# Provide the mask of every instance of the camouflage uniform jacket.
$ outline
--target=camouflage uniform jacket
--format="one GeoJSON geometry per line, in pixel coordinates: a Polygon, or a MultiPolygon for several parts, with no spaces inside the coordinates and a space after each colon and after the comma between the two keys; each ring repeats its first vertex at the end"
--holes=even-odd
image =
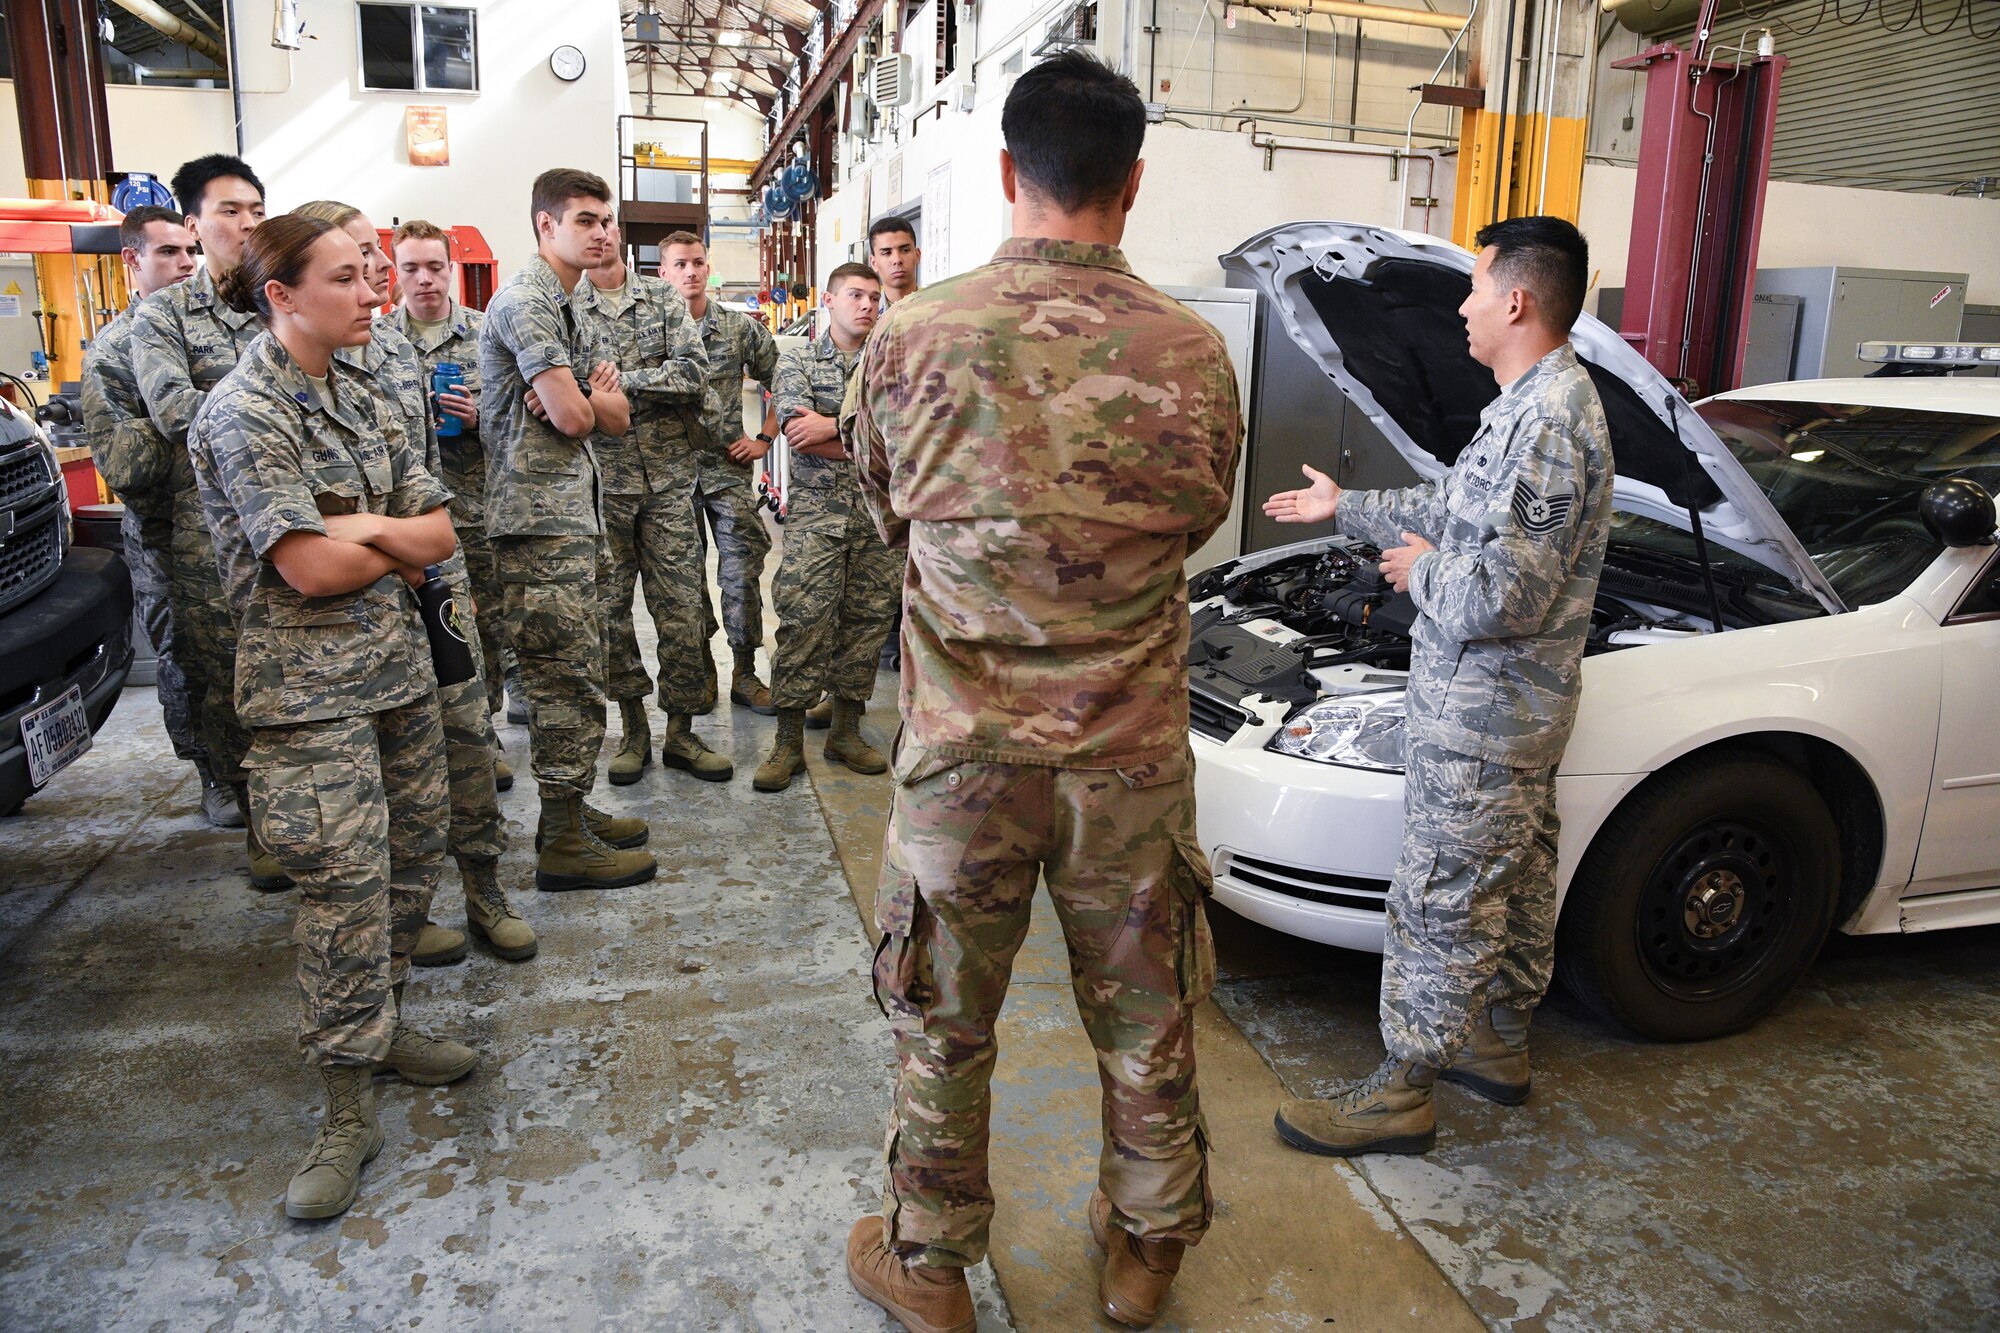
{"type": "MultiPolygon", "coordinates": [[[[426,472],[449,487],[439,439],[435,432],[426,371],[415,345],[402,332],[393,314],[376,316],[371,323],[371,340],[365,345],[337,350],[335,358],[362,373],[400,419],[406,439],[418,453],[426,472]]],[[[467,577],[463,551],[456,551],[440,566],[442,574],[455,587],[462,585],[467,577]]]]}
{"type": "Polygon", "coordinates": [[[486,456],[486,523],[489,536],[598,536],[601,532],[597,469],[588,439],[572,439],[528,411],[524,397],[536,376],[559,366],[586,378],[596,363],[609,357],[576,318],[567,292],[552,268],[538,255],[502,286],[487,309],[479,334],[480,413],[486,456]]]}
{"type": "Polygon", "coordinates": [[[185,447],[188,428],[205,395],[227,375],[263,329],[255,316],[232,310],[219,299],[211,272],[206,266],[185,281],[152,294],[133,309],[133,371],[152,420],[165,439],[176,448],[185,447]]]}
{"type": "Polygon", "coordinates": [[[773,386],[779,351],[774,337],[763,324],[711,297],[705,316],[698,323],[710,366],[710,387],[715,399],[704,422],[707,436],[705,447],[726,456],[726,448],[746,435],[743,422],[743,381],[746,375],[769,389],[773,386]]]}
{"type": "MultiPolygon", "coordinates": [[[[422,375],[421,386],[428,410],[431,374],[439,364],[452,363],[459,366],[467,395],[477,404],[480,400],[479,342],[484,313],[463,306],[454,300],[449,305],[446,319],[438,329],[420,330],[403,304],[376,325],[388,324],[411,344],[420,360],[422,375]]],[[[478,425],[464,425],[457,436],[438,438],[443,470],[440,477],[462,507],[470,496],[478,496],[477,518],[484,521],[485,457],[478,425]]]]}
{"type": "Polygon", "coordinates": [[[133,368],[132,341],[136,321],[130,308],[99,331],[84,358],[81,395],[86,435],[96,466],[119,499],[133,512],[149,545],[164,545],[168,535],[160,526],[171,527],[172,495],[193,486],[193,474],[184,448],[169,444],[151,421],[133,368]]]}
{"type": "Polygon", "coordinates": [[[1409,739],[1523,769],[1557,765],[1574,722],[1582,656],[1609,530],[1614,469],[1606,421],[1597,393],[1569,345],[1564,343],[1505,389],[1483,412],[1480,427],[1449,473],[1436,481],[1398,490],[1344,492],[1335,517],[1340,531],[1385,548],[1403,544],[1400,533],[1410,531],[1437,545],[1413,566],[1410,591],[1422,614],[1416,623],[1408,699],[1409,739]]]}
{"type": "MultiPolygon", "coordinates": [[[[838,420],[849,376],[861,354],[841,351],[829,330],[805,347],[786,350],[778,359],[772,396],[780,432],[793,417],[809,411],[838,420]]],[[[791,453],[786,522],[844,519],[853,514],[863,513],[858,470],[855,460],[814,457],[793,449],[791,453]]]]}
{"type": "Polygon", "coordinates": [[[265,333],[203,405],[189,434],[189,450],[239,638],[236,655],[235,694],[239,715],[250,726],[279,726],[382,712],[420,699],[437,690],[427,642],[408,584],[393,572],[350,594],[308,598],[289,586],[268,554],[289,532],[326,532],[322,513],[369,512],[409,518],[446,504],[448,492],[425,470],[397,415],[373,385],[337,359],[328,370],[334,401],[330,411],[275,337],[265,333]]]}
{"type": "Polygon", "coordinates": [[[709,365],[699,331],[679,293],[662,280],[632,272],[617,292],[599,291],[585,275],[571,298],[578,320],[589,328],[603,358],[611,360],[620,370],[621,386],[631,404],[631,428],[622,438],[597,432],[591,439],[606,494],[645,494],[693,484],[692,445],[700,434],[709,365]]]}
{"type": "Polygon", "coordinates": [[[909,544],[901,711],[912,739],[946,754],[992,762],[1121,768],[1180,758],[1187,750],[1188,605],[1183,560],[1218,528],[1229,510],[1242,425],[1234,371],[1221,336],[1198,316],[1136,277],[1116,247],[1015,237],[987,265],[916,292],[893,305],[864,348],[853,435],[875,521],[890,544],[909,544]]]}

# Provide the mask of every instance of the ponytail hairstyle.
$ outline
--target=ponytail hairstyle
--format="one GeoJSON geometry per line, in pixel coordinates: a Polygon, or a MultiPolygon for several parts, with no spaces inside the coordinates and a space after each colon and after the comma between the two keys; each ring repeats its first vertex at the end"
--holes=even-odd
{"type": "Polygon", "coordinates": [[[303,282],[310,252],[321,237],[339,228],[334,224],[296,211],[266,220],[248,235],[240,263],[217,282],[218,295],[232,310],[256,314],[268,327],[274,315],[264,288],[272,280],[292,288],[303,282]]]}

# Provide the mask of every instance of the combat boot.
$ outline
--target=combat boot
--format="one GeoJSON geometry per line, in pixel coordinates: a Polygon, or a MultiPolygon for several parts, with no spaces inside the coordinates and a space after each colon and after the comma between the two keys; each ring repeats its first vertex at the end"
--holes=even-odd
{"type": "Polygon", "coordinates": [[[630,785],[639,781],[645,768],[651,763],[651,732],[644,699],[619,700],[623,734],[621,748],[609,765],[609,781],[615,785],[630,785]]]}
{"type": "Polygon", "coordinates": [[[387,1058],[376,1072],[392,1073],[409,1082],[427,1086],[439,1086],[454,1082],[468,1075],[479,1061],[478,1052],[464,1043],[430,1036],[410,1026],[404,1018],[404,984],[398,983],[393,988],[396,1011],[396,1023],[387,1058]]]}
{"type": "Polygon", "coordinates": [[[411,960],[413,965],[427,968],[447,965],[458,962],[469,952],[466,937],[462,932],[426,920],[412,951],[411,960]]]}
{"type": "MultiPolygon", "coordinates": [[[[612,848],[622,850],[642,846],[649,841],[650,834],[649,825],[642,819],[635,817],[618,817],[597,809],[586,801],[583,805],[584,822],[592,835],[612,848]]],[[[539,826],[534,841],[535,850],[539,852],[542,847],[542,834],[539,826]]]]}
{"type": "Polygon", "coordinates": [[[864,740],[858,726],[866,705],[856,701],[834,698],[831,727],[825,742],[824,753],[829,763],[841,763],[854,772],[866,775],[885,773],[888,766],[886,758],[864,740]]]}
{"type": "Polygon", "coordinates": [[[661,752],[661,761],[665,767],[688,771],[698,779],[711,782],[727,782],[733,775],[733,761],[710,749],[692,732],[690,714],[670,714],[661,752]]]}
{"type": "Polygon", "coordinates": [[[1180,1266],[1186,1249],[1185,1242],[1166,1238],[1143,1239],[1110,1224],[1111,1204],[1100,1189],[1092,1194],[1088,1217],[1094,1239],[1107,1258],[1100,1279],[1100,1304],[1103,1314],[1116,1322],[1134,1328],[1148,1328],[1156,1319],[1180,1266]]]}
{"type": "Polygon", "coordinates": [[[517,725],[526,725],[529,721],[529,703],[519,666],[517,662],[505,670],[503,678],[505,687],[506,703],[505,715],[508,722],[517,725]]]}
{"type": "Polygon", "coordinates": [[[763,716],[774,716],[777,712],[768,688],[757,675],[755,663],[755,648],[735,650],[734,667],[730,689],[731,702],[748,708],[753,712],[763,716]]]}
{"type": "Polygon", "coordinates": [[[819,702],[804,711],[804,725],[807,729],[824,730],[830,728],[833,712],[833,701],[830,695],[823,694],[819,702]]]}
{"type": "Polygon", "coordinates": [[[538,940],[532,928],[515,909],[497,880],[497,859],[461,857],[458,861],[466,902],[468,932],[498,958],[509,961],[519,961],[534,957],[538,950],[538,940]]]}
{"type": "Polygon", "coordinates": [[[327,1100],[326,1115],[312,1145],[288,1186],[285,1208],[288,1216],[297,1219],[322,1219],[336,1216],[348,1210],[356,1197],[361,1169],[381,1151],[384,1135],[375,1113],[371,1070],[365,1066],[322,1066],[321,1073],[327,1100]]]}
{"type": "Polygon", "coordinates": [[[261,842],[253,825],[246,822],[246,840],[250,883],[253,888],[261,892],[281,892],[293,888],[294,882],[290,875],[261,842]]]}
{"type": "Polygon", "coordinates": [[[1347,1156],[1371,1153],[1424,1154],[1435,1144],[1435,1124],[1431,1093],[1438,1072],[1430,1067],[1389,1058],[1367,1079],[1331,1099],[1289,1099],[1277,1111],[1275,1121],[1280,1138],[1293,1147],[1319,1155],[1347,1156]]]}
{"type": "Polygon", "coordinates": [[[652,880],[658,870],[654,857],[645,851],[616,849],[603,842],[585,823],[581,796],[571,793],[558,797],[543,796],[538,837],[537,888],[546,891],[619,888],[652,880]]]}
{"type": "Polygon", "coordinates": [[[803,730],[804,709],[780,709],[777,713],[778,723],[774,748],[753,775],[752,787],[762,792],[778,792],[786,789],[794,776],[805,769],[803,730]]]}
{"type": "Polygon", "coordinates": [[[504,744],[500,743],[496,736],[493,760],[496,793],[510,791],[515,781],[514,772],[505,756],[504,744]]]}
{"type": "Polygon", "coordinates": [[[1464,1087],[1480,1096],[1503,1105],[1519,1106],[1528,1099],[1531,1085],[1527,1047],[1527,1031],[1530,1011],[1490,1007],[1473,1026],[1471,1038],[1449,1067],[1439,1072],[1441,1080],[1464,1087]]]}
{"type": "Polygon", "coordinates": [[[846,1262],[851,1283],[858,1293],[890,1314],[912,1333],[975,1333],[976,1317],[964,1270],[958,1267],[908,1266],[888,1245],[881,1217],[872,1214],[857,1221],[849,1235],[846,1262]]]}
{"type": "Polygon", "coordinates": [[[197,760],[195,766],[202,781],[202,803],[204,815],[211,826],[222,828],[243,828],[247,826],[247,817],[232,787],[217,780],[204,759],[197,760]]]}

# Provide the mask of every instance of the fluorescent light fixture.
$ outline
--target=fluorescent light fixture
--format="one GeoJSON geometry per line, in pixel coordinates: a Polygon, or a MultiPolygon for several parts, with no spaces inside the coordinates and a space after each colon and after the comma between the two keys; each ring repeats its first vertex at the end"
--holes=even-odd
{"type": "Polygon", "coordinates": [[[720,88],[727,89],[735,85],[736,77],[732,71],[724,69],[713,72],[713,81],[720,88]]]}
{"type": "Polygon", "coordinates": [[[1789,455],[1792,460],[1807,463],[1815,462],[1823,456],[1825,451],[1821,449],[1808,449],[1794,452],[1789,455]]]}
{"type": "Polygon", "coordinates": [[[731,29],[722,31],[718,39],[719,45],[735,47],[741,46],[746,42],[747,35],[744,31],[731,29]]]}

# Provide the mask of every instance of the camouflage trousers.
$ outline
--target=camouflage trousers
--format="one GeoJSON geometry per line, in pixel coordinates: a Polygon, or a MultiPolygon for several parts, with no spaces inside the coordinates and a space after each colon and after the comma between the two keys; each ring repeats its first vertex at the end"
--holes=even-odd
{"type": "Polygon", "coordinates": [[[508,642],[515,653],[530,706],[531,768],[543,796],[587,795],[594,783],[605,731],[604,654],[597,586],[598,540],[592,536],[494,538],[493,544],[504,600],[508,642]]]}
{"type": "Polygon", "coordinates": [[[705,579],[700,532],[687,489],[636,495],[604,494],[605,563],[599,574],[599,594],[604,633],[608,694],[620,701],[646,698],[653,686],[641,656],[633,621],[635,584],[642,589],[657,635],[660,707],[671,713],[692,713],[705,703],[708,684],[704,600],[705,579]]]}
{"type": "Polygon", "coordinates": [[[778,618],[771,684],[773,704],[782,709],[811,707],[824,691],[854,702],[867,702],[874,687],[880,648],[900,601],[905,558],[903,550],[886,548],[867,517],[855,512],[839,519],[796,518],[783,529],[781,560],[772,591],[778,618]]]}
{"type": "Polygon", "coordinates": [[[161,524],[165,532],[152,531],[128,505],[121,526],[126,560],[130,569],[135,605],[156,658],[155,684],[165,727],[176,756],[204,769],[208,760],[194,720],[205,702],[205,695],[195,693],[175,654],[175,636],[169,588],[171,522],[161,524]]]}
{"type": "Polygon", "coordinates": [[[1555,879],[1558,826],[1553,768],[1519,769],[1413,741],[1407,751],[1404,841],[1387,902],[1387,931],[1380,998],[1380,1026],[1389,1055],[1439,1068],[1449,1066],[1488,1006],[1530,1009],[1539,1003],[1551,981],[1557,900],[1555,879]]]}
{"type": "Polygon", "coordinates": [[[248,759],[251,814],[264,845],[297,883],[300,895],[294,926],[301,1007],[300,1044],[312,1065],[371,1064],[385,1059],[396,1021],[391,988],[408,977],[409,958],[441,873],[446,844],[447,794],[445,742],[435,695],[376,714],[255,730],[248,759]]]}
{"type": "MultiPolygon", "coordinates": [[[[489,678],[480,654],[474,654],[475,676],[459,684],[440,687],[438,697],[447,757],[449,793],[449,851],[455,859],[496,859],[505,853],[507,843],[504,820],[499,807],[494,768],[495,738],[491,720],[489,678]]],[[[465,569],[446,568],[445,575],[459,604],[460,624],[472,623],[472,589],[465,569]]]]}
{"type": "MultiPolygon", "coordinates": [[[[717,548],[717,581],[721,607],[720,621],[735,652],[752,653],[764,639],[761,579],[773,543],[755,504],[754,486],[744,466],[706,452],[700,455],[699,485],[694,502],[699,515],[704,516],[717,548]]],[[[714,633],[715,618],[704,590],[704,615],[709,637],[714,633]]]]}
{"type": "Polygon", "coordinates": [[[939,1266],[970,1266],[985,1256],[994,1202],[988,1179],[990,1080],[996,1056],[995,1029],[1016,954],[1026,937],[1038,875],[1045,879],[1067,942],[1075,999],[1099,1063],[1103,1135],[1098,1178],[1120,1226],[1140,1236],[1197,1241],[1211,1218],[1206,1135],[1196,1084],[1193,1009],[1213,988],[1214,952],[1205,909],[1209,867],[1195,840],[1191,756],[1123,771],[961,761],[902,740],[894,761],[895,785],[875,917],[884,934],[873,968],[875,994],[894,1031],[899,1070],[887,1141],[883,1214],[891,1243],[900,1252],[939,1266]]]}
{"type": "Polygon", "coordinates": [[[236,626],[220,581],[213,543],[200,511],[199,495],[191,489],[175,496],[169,570],[169,588],[176,657],[188,680],[190,695],[201,698],[201,706],[194,711],[198,734],[209,761],[211,775],[222,783],[237,784],[244,782],[243,761],[251,739],[235,708],[235,672],[236,626]]]}
{"type": "Polygon", "coordinates": [[[453,514],[462,554],[470,580],[470,594],[473,600],[473,622],[477,627],[482,678],[487,695],[489,713],[498,713],[504,705],[503,656],[506,643],[504,596],[498,574],[498,567],[491,540],[485,535],[483,519],[459,522],[455,504],[453,514]]]}

